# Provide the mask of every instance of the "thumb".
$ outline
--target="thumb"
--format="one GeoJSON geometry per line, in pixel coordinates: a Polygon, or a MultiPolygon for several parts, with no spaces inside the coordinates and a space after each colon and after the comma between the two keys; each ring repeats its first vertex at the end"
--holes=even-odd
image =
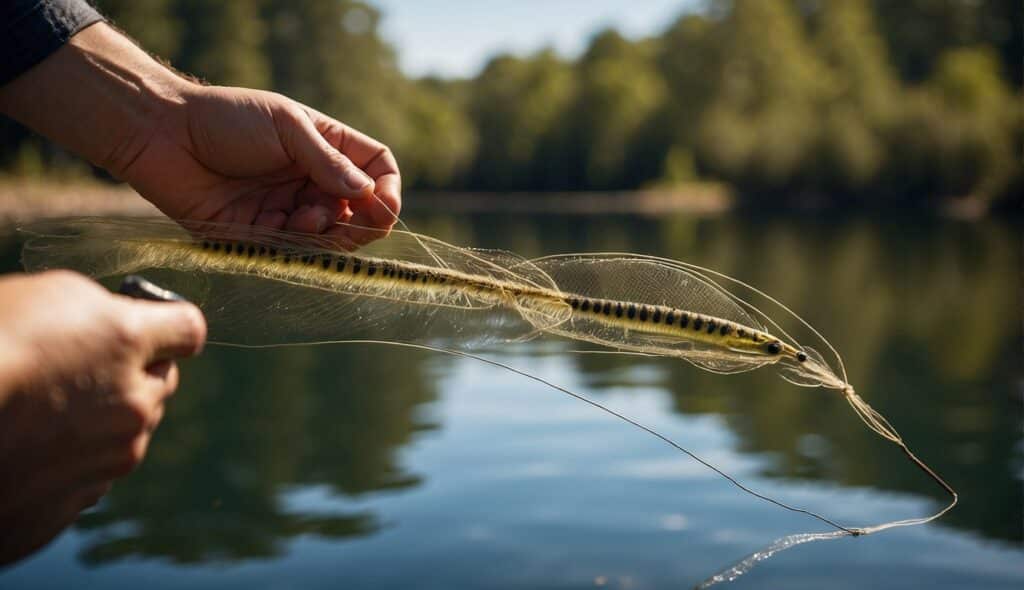
{"type": "Polygon", "coordinates": [[[191,356],[200,352],[206,339],[207,328],[206,321],[202,313],[195,305],[185,302],[156,302],[131,300],[133,320],[137,333],[143,341],[149,362],[191,356]]]}
{"type": "Polygon", "coordinates": [[[314,124],[305,113],[301,112],[289,118],[295,128],[282,136],[290,139],[288,151],[299,165],[306,170],[316,185],[326,193],[343,198],[358,199],[373,196],[374,181],[347,157],[329,143],[317,130],[314,124]]]}

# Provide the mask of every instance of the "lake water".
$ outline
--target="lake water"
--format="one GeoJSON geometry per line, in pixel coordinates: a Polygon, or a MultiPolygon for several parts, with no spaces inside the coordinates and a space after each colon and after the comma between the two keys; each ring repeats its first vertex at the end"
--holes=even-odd
{"type": "MultiPolygon", "coordinates": [[[[516,375],[476,361],[386,346],[341,345],[252,351],[213,347],[183,366],[183,380],[142,466],[44,551],[0,573],[1,588],[595,588],[686,588],[786,533],[827,530],[822,524],[750,497],[663,443],[593,408],[516,375]]],[[[861,219],[825,222],[810,218],[587,217],[419,214],[407,218],[415,230],[460,244],[508,249],[527,256],[574,251],[637,251],[693,262],[748,281],[787,303],[827,335],[842,353],[856,389],[897,427],[912,448],[961,492],[961,505],[936,524],[801,546],[778,555],[733,584],[731,588],[1024,588],[1022,397],[1019,228],[1007,223],[861,219]]],[[[572,354],[577,345],[552,338],[485,348],[482,353],[592,397],[662,432],[762,492],[855,526],[929,514],[945,503],[944,495],[892,446],[867,430],[835,392],[794,387],[765,370],[734,376],[710,375],[678,360],[572,354]]],[[[0,242],[5,268],[16,267],[17,239],[0,242]]]]}

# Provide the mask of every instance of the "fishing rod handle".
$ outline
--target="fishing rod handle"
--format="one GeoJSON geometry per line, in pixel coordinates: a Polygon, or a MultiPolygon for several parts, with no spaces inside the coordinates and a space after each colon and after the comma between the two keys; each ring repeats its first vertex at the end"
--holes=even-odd
{"type": "Polygon", "coordinates": [[[184,297],[172,291],[162,288],[142,277],[137,275],[128,275],[122,281],[118,290],[120,294],[139,299],[154,301],[180,302],[187,301],[184,297]]]}

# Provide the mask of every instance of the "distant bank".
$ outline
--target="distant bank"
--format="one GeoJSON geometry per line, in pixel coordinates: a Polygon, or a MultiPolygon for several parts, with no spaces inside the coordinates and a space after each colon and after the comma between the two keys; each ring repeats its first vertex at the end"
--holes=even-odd
{"type": "MultiPolygon", "coordinates": [[[[549,214],[583,214],[634,213],[654,215],[677,212],[711,215],[730,210],[734,200],[727,189],[717,184],[696,184],[691,187],[669,190],[660,189],[596,193],[547,193],[405,192],[403,207],[406,211],[439,210],[456,213],[497,212],[549,214]]],[[[128,186],[87,181],[66,183],[31,179],[0,179],[0,223],[42,217],[74,215],[151,215],[159,212],[128,186]]]]}
{"type": "Polygon", "coordinates": [[[429,209],[463,213],[494,212],[545,214],[577,214],[588,215],[614,213],[627,213],[653,215],[680,212],[709,215],[722,213],[732,208],[734,204],[733,196],[727,188],[719,184],[703,183],[678,188],[599,192],[433,192],[413,191],[405,199],[403,206],[406,210],[429,209]]]}
{"type": "MultiPolygon", "coordinates": [[[[544,193],[409,191],[404,194],[403,211],[442,211],[452,213],[497,213],[590,215],[613,214],[666,215],[674,212],[711,217],[733,209],[740,204],[727,186],[713,183],[695,183],[679,187],[607,192],[548,192],[544,193]]],[[[158,210],[127,186],[94,181],[71,181],[65,182],[0,176],[0,224],[42,217],[82,215],[117,215],[138,216],[159,214],[158,210]]],[[[965,219],[984,218],[989,212],[984,201],[967,198],[946,200],[935,213],[944,216],[965,219]]],[[[802,209],[819,209],[812,202],[802,209]]]]}
{"type": "Polygon", "coordinates": [[[90,216],[125,215],[138,216],[160,214],[157,209],[128,186],[89,181],[59,182],[32,179],[6,178],[0,180],[0,224],[42,217],[71,216],[77,215],[90,216]]]}

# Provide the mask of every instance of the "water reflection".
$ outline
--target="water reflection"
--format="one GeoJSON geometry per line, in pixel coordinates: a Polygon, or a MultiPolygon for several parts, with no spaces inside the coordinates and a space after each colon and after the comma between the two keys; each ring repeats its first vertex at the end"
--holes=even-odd
{"type": "MultiPolygon", "coordinates": [[[[998,223],[968,225],[945,222],[782,220],[607,217],[437,216],[411,217],[408,223],[419,231],[462,244],[504,248],[529,256],[555,252],[621,250],[650,253],[694,262],[747,280],[789,304],[830,337],[845,356],[851,381],[871,404],[888,416],[916,451],[960,490],[963,501],[941,524],[1016,543],[1021,543],[1019,383],[1020,379],[1017,228],[998,223]]],[[[322,486],[341,500],[417,487],[427,475],[410,472],[401,462],[401,450],[422,433],[438,427],[444,416],[431,417],[428,404],[437,398],[439,357],[382,347],[349,346],[246,351],[213,348],[185,368],[184,381],[141,470],[117,485],[106,501],[77,525],[89,533],[80,557],[92,564],[139,556],[158,556],[178,562],[227,561],[280,555],[287,540],[303,535],[337,538],[373,534],[383,524],[367,507],[312,512],[287,505],[281,494],[297,487],[322,486]]],[[[685,415],[720,415],[738,438],[739,450],[758,457],[764,473],[777,478],[824,481],[945,498],[892,447],[868,431],[836,394],[794,387],[766,372],[724,377],[704,373],[682,362],[586,355],[569,357],[590,392],[652,385],[670,394],[673,410],[685,415]]],[[[8,269],[16,260],[14,241],[3,248],[8,269]]],[[[532,353],[552,350],[538,345],[532,353]]]]}
{"type": "MultiPolygon", "coordinates": [[[[516,248],[525,254],[566,251],[634,251],[690,261],[746,280],[785,302],[826,334],[843,354],[851,379],[862,395],[893,422],[910,445],[961,492],[961,505],[941,522],[1001,539],[1022,543],[1020,415],[1019,383],[1021,379],[1019,306],[1016,299],[1020,266],[1016,247],[1019,228],[999,223],[966,224],[946,221],[785,219],[766,222],[740,218],[708,219],[593,218],[583,225],[576,219],[549,217],[514,224],[495,216],[483,216],[461,223],[457,237],[465,241],[516,248]]],[[[740,437],[742,451],[770,457],[763,472],[779,477],[835,481],[844,485],[931,494],[940,503],[947,499],[892,446],[867,431],[837,394],[794,387],[764,372],[724,377],[698,371],[684,362],[601,356],[576,356],[575,363],[593,387],[606,389],[630,385],[624,367],[658,366],[654,383],[672,394],[677,412],[721,414],[740,437]]]]}
{"type": "Polygon", "coordinates": [[[336,538],[370,534],[381,526],[376,517],[365,509],[339,513],[303,512],[287,506],[281,493],[296,486],[324,485],[334,494],[355,497],[372,491],[415,487],[421,476],[407,472],[398,460],[398,450],[420,432],[435,427],[419,408],[436,397],[423,356],[378,348],[339,347],[334,350],[306,348],[267,352],[212,348],[206,355],[187,364],[181,389],[164,420],[147,459],[140,471],[118,483],[99,509],[84,516],[77,526],[100,533],[87,543],[81,558],[93,564],[136,556],[160,556],[179,562],[220,561],[270,557],[282,553],[286,540],[302,535],[336,538]]]}

